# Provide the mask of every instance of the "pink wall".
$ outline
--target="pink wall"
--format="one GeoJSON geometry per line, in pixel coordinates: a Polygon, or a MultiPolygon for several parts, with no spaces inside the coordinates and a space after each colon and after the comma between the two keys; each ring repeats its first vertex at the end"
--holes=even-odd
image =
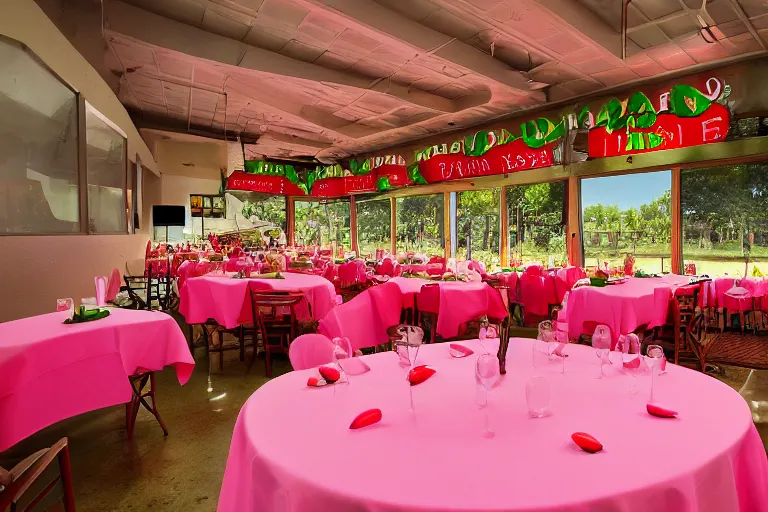
{"type": "Polygon", "coordinates": [[[124,274],[126,262],[133,273],[142,273],[145,247],[148,239],[146,234],[129,235],[17,236],[0,236],[0,252],[3,256],[0,271],[0,322],[55,311],[56,298],[72,297],[78,306],[81,298],[94,296],[94,275],[108,275],[115,266],[124,274]]]}

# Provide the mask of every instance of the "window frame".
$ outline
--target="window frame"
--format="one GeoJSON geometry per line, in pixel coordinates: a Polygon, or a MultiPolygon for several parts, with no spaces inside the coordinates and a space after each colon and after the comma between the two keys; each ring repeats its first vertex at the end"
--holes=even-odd
{"type": "Polygon", "coordinates": [[[128,138],[124,131],[92,105],[82,96],[82,95],[78,95],[83,98],[82,105],[82,122],[78,124],[82,129],[83,138],[78,141],[82,152],[82,160],[81,174],[83,177],[80,182],[81,186],[79,192],[81,205],[84,203],[87,222],[85,229],[86,234],[93,235],[111,235],[130,234],[130,224],[129,219],[131,212],[131,206],[128,202],[128,196],[127,192],[128,184],[128,138]],[[126,220],[125,230],[119,231],[91,231],[90,226],[90,213],[88,209],[88,200],[87,137],[86,114],[87,110],[89,110],[123,139],[123,145],[121,163],[121,179],[123,203],[123,216],[126,220]],[[83,181],[86,185],[83,187],[83,181]]]}
{"type": "Polygon", "coordinates": [[[87,217],[83,216],[82,174],[83,176],[82,153],[83,148],[81,145],[81,126],[84,126],[84,118],[80,106],[82,94],[74,88],[49,66],[27,45],[22,42],[7,36],[0,34],[0,40],[19,47],[23,51],[33,60],[35,61],[61,84],[74,94],[77,105],[75,117],[77,125],[77,169],[79,230],[72,232],[55,232],[43,231],[31,233],[0,233],[2,237],[58,236],[80,236],[87,233],[87,217]],[[85,217],[86,223],[82,222],[85,217]]]}
{"type": "MultiPolygon", "coordinates": [[[[127,195],[128,181],[128,137],[121,128],[98,110],[95,106],[87,104],[85,96],[65,80],[37,55],[29,46],[22,42],[4,35],[0,34],[0,40],[8,43],[19,48],[73,94],[77,105],[75,117],[77,140],[77,167],[78,202],[79,230],[71,232],[58,232],[42,231],[30,233],[0,233],[1,237],[58,236],[109,235],[131,234],[138,230],[131,228],[131,206],[128,202],[127,195]],[[123,194],[123,211],[118,213],[126,218],[126,229],[122,231],[108,232],[92,232],[89,227],[89,219],[87,185],[87,148],[86,125],[86,109],[88,105],[99,118],[116,131],[124,140],[123,148],[121,181],[123,194]]],[[[143,193],[143,189],[137,193],[143,193]]],[[[139,164],[137,154],[137,165],[139,164]]]]}

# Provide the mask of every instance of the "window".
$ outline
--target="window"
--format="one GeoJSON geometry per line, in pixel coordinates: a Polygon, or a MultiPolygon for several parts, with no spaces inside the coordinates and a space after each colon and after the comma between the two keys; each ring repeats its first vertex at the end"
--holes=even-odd
{"type": "Polygon", "coordinates": [[[390,201],[386,199],[375,200],[359,201],[356,203],[359,251],[361,256],[375,255],[377,249],[390,250],[391,246],[390,238],[391,214],[390,201]]]}
{"type": "Polygon", "coordinates": [[[508,253],[515,266],[529,262],[539,262],[545,265],[556,265],[567,262],[566,237],[566,214],[565,210],[566,182],[543,183],[517,186],[507,188],[507,208],[510,249],[508,253]]]}
{"type": "Polygon", "coordinates": [[[242,200],[241,213],[245,218],[251,222],[254,228],[258,228],[261,226],[276,226],[285,232],[286,228],[286,198],[282,196],[254,193],[233,194],[242,200]]]}
{"type": "Polygon", "coordinates": [[[100,114],[92,107],[86,103],[87,175],[87,188],[89,223],[89,233],[127,233],[126,223],[127,217],[125,193],[126,184],[125,137],[120,133],[100,114]]]}
{"type": "Polygon", "coordinates": [[[610,268],[622,267],[626,254],[634,254],[635,268],[650,273],[671,272],[671,171],[654,172],[585,179],[581,181],[582,221],[585,267],[593,267],[607,262],[610,268]]]}
{"type": "Polygon", "coordinates": [[[428,255],[444,255],[445,248],[444,227],[444,194],[434,194],[430,195],[405,197],[396,199],[397,229],[397,238],[396,247],[398,251],[413,251],[422,252],[428,255]]]}
{"type": "Polygon", "coordinates": [[[768,164],[758,163],[695,169],[682,169],[681,174],[681,205],[683,236],[683,260],[688,266],[688,272],[700,274],[706,274],[714,277],[723,275],[742,276],[768,272],[768,164]]]}
{"type": "Polygon", "coordinates": [[[80,230],[78,183],[77,101],[76,94],[67,87],[31,54],[18,43],[0,38],[0,233],[74,233],[80,230]]]}
{"type": "Polygon", "coordinates": [[[500,261],[499,213],[500,209],[500,188],[490,190],[479,190],[460,192],[457,199],[457,248],[456,255],[457,259],[475,260],[484,262],[488,268],[499,265],[500,261]]]}
{"type": "Polygon", "coordinates": [[[295,201],[295,240],[298,245],[317,245],[328,248],[333,246],[347,250],[351,247],[350,232],[350,213],[349,202],[345,201],[330,202],[326,201],[319,202],[311,201],[295,201]]]}

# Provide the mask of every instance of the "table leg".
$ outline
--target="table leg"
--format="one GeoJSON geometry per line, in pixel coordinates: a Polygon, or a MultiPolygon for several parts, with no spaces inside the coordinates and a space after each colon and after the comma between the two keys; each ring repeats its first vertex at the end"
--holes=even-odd
{"type": "Polygon", "coordinates": [[[126,406],[126,425],[128,433],[128,438],[132,440],[136,418],[141,405],[154,416],[162,429],[165,436],[168,436],[168,431],[160,415],[156,405],[155,388],[155,372],[145,372],[133,375],[129,377],[133,393],[131,400],[126,406]],[[147,398],[151,399],[151,405],[148,403],[147,398]],[[145,388],[149,385],[148,389],[145,388]]]}

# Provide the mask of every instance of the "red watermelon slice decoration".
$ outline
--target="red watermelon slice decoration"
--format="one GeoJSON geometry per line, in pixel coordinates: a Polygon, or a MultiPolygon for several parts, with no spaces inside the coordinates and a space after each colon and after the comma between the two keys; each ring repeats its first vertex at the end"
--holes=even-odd
{"type": "Polygon", "coordinates": [[[674,418],[678,416],[678,412],[655,404],[647,403],[647,412],[652,415],[657,417],[664,418],[674,418]]]}
{"type": "Polygon", "coordinates": [[[582,432],[575,432],[571,437],[575,444],[585,451],[589,453],[597,453],[603,449],[603,445],[599,441],[589,434],[582,432]]]}
{"type": "Polygon", "coordinates": [[[349,428],[354,430],[369,426],[379,422],[382,418],[382,413],[380,409],[371,409],[361,413],[355,417],[351,424],[349,428]]]}
{"type": "Polygon", "coordinates": [[[419,366],[415,367],[409,371],[408,379],[412,387],[423,382],[436,373],[435,370],[424,365],[419,366]]]}
{"type": "Polygon", "coordinates": [[[334,383],[339,380],[340,376],[340,372],[335,368],[323,366],[319,368],[319,372],[326,381],[330,383],[334,383]]]}

